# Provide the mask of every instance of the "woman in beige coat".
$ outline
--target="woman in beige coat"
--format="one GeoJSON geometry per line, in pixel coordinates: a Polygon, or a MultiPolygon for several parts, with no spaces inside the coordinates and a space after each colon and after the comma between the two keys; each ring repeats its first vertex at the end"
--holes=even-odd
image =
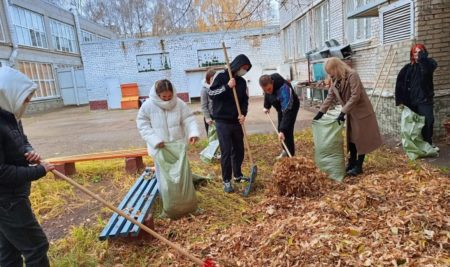
{"type": "Polygon", "coordinates": [[[338,104],[342,105],[342,109],[340,114],[337,119],[337,123],[344,122],[347,117],[347,139],[348,149],[350,153],[346,170],[348,176],[357,176],[363,172],[362,167],[364,160],[366,154],[371,152],[381,146],[382,140],[379,130],[375,113],[357,72],[349,67],[346,63],[337,58],[330,58],[325,65],[325,69],[332,79],[332,83],[327,97],[320,109],[319,113],[315,116],[314,120],[320,119],[327,111],[333,102],[337,100],[338,104]]]}

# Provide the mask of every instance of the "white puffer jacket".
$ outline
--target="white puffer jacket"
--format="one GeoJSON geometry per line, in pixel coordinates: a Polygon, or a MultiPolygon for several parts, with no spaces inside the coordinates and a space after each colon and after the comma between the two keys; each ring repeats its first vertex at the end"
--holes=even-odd
{"type": "Polygon", "coordinates": [[[142,104],[137,116],[137,127],[142,137],[147,142],[148,151],[151,156],[155,156],[159,149],[155,147],[162,142],[187,142],[189,138],[195,137],[199,137],[199,130],[194,116],[187,104],[177,97],[175,89],[174,90],[174,97],[169,101],[163,101],[156,93],[155,86],[153,86],[150,91],[149,99],[142,104]]]}

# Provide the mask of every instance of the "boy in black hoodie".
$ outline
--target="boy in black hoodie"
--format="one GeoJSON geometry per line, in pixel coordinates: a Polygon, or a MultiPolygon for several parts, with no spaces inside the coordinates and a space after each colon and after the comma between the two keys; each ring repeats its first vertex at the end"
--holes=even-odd
{"type": "MultiPolygon", "coordinates": [[[[277,110],[278,116],[278,122],[279,140],[284,141],[291,155],[294,157],[295,153],[294,132],[295,124],[300,105],[299,100],[290,83],[283,78],[279,73],[273,73],[275,74],[261,76],[259,82],[264,92],[264,112],[269,114],[269,111],[272,106],[277,110]]],[[[287,153],[284,151],[278,158],[286,157],[287,153]]]]}
{"type": "Polygon", "coordinates": [[[33,93],[36,89],[36,85],[23,74],[8,67],[0,67],[0,266],[4,267],[15,266],[23,266],[23,257],[27,266],[34,266],[45,267],[50,265],[47,255],[49,244],[44,232],[40,226],[33,213],[29,199],[31,182],[45,176],[47,172],[52,171],[55,167],[42,161],[39,155],[35,153],[23,131],[20,120],[33,93]]]}
{"type": "Polygon", "coordinates": [[[213,101],[213,116],[215,119],[217,132],[220,145],[221,155],[221,162],[222,176],[224,184],[224,191],[228,193],[234,192],[231,183],[231,176],[234,175],[234,181],[239,182],[245,178],[242,173],[241,167],[244,157],[244,149],[243,132],[241,126],[244,122],[248,111],[248,90],[246,81],[242,76],[246,74],[252,67],[250,61],[246,56],[241,54],[232,61],[231,66],[233,77],[230,79],[227,69],[217,73],[216,74],[210,87],[209,94],[213,101]],[[238,98],[239,103],[241,108],[242,116],[239,116],[232,90],[233,86],[235,88],[238,98]]]}

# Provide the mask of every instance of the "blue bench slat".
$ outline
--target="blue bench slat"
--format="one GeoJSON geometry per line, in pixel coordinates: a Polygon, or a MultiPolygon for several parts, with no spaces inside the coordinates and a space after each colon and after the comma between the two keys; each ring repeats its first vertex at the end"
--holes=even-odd
{"type": "MultiPolygon", "coordinates": [[[[146,184],[147,185],[144,180],[144,183],[135,191],[133,195],[129,200],[127,204],[125,209],[121,210],[128,215],[130,215],[131,214],[130,209],[134,209],[135,205],[146,188],[146,184]]],[[[120,216],[119,217],[112,230],[109,235],[110,237],[114,237],[118,236],[119,232],[127,220],[124,217],[120,216]]]]}
{"type": "MultiPolygon", "coordinates": [[[[138,217],[144,213],[147,213],[147,210],[143,209],[143,207],[147,201],[146,200],[146,196],[148,196],[150,191],[153,189],[155,183],[152,181],[156,181],[156,179],[152,179],[150,180],[146,180],[145,183],[145,189],[142,193],[142,194],[138,196],[138,202],[133,206],[133,210],[130,215],[131,217],[136,219],[136,215],[139,211],[140,213],[138,217]]],[[[123,225],[120,231],[120,236],[128,236],[129,231],[131,228],[132,222],[128,220],[127,219],[125,225],[123,225]]]]}
{"type": "MultiPolygon", "coordinates": [[[[132,187],[121,202],[118,207],[118,209],[123,210],[126,206],[130,198],[134,193],[137,189],[138,190],[142,183],[142,182],[146,180],[144,179],[145,173],[144,174],[140,176],[132,187]]],[[[104,240],[107,239],[117,220],[119,216],[117,213],[114,213],[105,227],[101,233],[99,237],[100,240],[104,240]]]]}
{"type": "MultiPolygon", "coordinates": [[[[151,181],[153,182],[154,180],[154,184],[150,194],[143,208],[141,209],[146,211],[145,214],[143,213],[138,217],[137,221],[142,222],[145,218],[145,216],[147,216],[148,211],[155,201],[158,194],[158,184],[156,179],[155,179],[151,181]]],[[[130,233],[133,236],[137,236],[140,230],[139,226],[133,224],[133,227],[130,233]]]]}

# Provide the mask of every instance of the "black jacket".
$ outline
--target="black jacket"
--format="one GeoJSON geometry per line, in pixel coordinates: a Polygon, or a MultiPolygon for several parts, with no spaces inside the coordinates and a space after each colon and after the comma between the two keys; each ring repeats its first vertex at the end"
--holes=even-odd
{"type": "Polygon", "coordinates": [[[401,70],[398,75],[396,83],[395,94],[396,105],[404,104],[409,107],[418,105],[419,104],[432,104],[434,95],[433,75],[434,71],[437,67],[436,61],[431,58],[428,58],[421,60],[416,64],[406,64],[401,70]]]}
{"type": "Polygon", "coordinates": [[[294,91],[291,84],[287,81],[278,73],[275,73],[270,75],[274,82],[273,86],[273,90],[272,94],[264,94],[264,108],[269,109],[273,107],[277,110],[278,116],[278,130],[281,132],[286,133],[291,126],[295,123],[300,104],[298,97],[294,91]],[[284,89],[284,92],[280,91],[284,89]]]}
{"type": "MultiPolygon", "coordinates": [[[[213,117],[216,121],[230,123],[238,123],[238,113],[233,94],[232,89],[228,87],[229,77],[227,69],[217,73],[216,74],[210,87],[209,94],[213,102],[213,117]]],[[[242,114],[246,117],[248,110],[248,99],[249,101],[248,90],[246,80],[242,77],[235,75],[238,70],[244,65],[252,66],[248,58],[244,55],[239,55],[232,61],[231,66],[232,72],[236,82],[236,91],[242,114]]]]}
{"type": "Polygon", "coordinates": [[[17,121],[13,114],[4,110],[0,109],[0,200],[21,197],[28,197],[30,193],[31,181],[36,180],[46,175],[46,172],[44,167],[40,165],[36,166],[30,166],[24,155],[26,153],[33,150],[26,137],[23,132],[21,123],[17,121]]]}

